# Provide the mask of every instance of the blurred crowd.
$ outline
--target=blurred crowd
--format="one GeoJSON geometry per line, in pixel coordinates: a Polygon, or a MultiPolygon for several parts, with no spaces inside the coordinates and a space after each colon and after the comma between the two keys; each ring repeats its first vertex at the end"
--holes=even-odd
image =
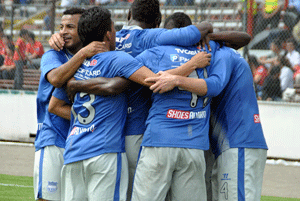
{"type": "Polygon", "coordinates": [[[271,42],[270,47],[271,52],[269,55],[265,55],[258,58],[254,55],[248,55],[248,62],[250,66],[253,73],[253,77],[258,100],[277,101],[300,101],[300,97],[297,93],[300,82],[300,54],[297,49],[298,45],[294,38],[290,38],[284,41],[283,42],[280,38],[276,38],[271,42]]]}
{"type": "Polygon", "coordinates": [[[0,26],[0,79],[14,80],[14,89],[22,89],[23,81],[23,69],[27,68],[30,69],[40,69],[40,64],[41,58],[44,53],[44,49],[42,43],[36,40],[34,33],[28,30],[24,29],[20,30],[18,38],[14,42],[11,36],[4,34],[3,30],[0,26]]]}

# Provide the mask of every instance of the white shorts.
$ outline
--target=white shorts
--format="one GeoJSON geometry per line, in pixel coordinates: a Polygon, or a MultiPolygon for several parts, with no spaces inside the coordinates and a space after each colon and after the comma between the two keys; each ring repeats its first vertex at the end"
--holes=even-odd
{"type": "Polygon", "coordinates": [[[171,200],[197,201],[197,200],[201,201],[206,200],[206,195],[205,180],[204,176],[205,172],[205,163],[203,150],[179,148],[157,147],[142,147],[142,149],[138,163],[134,181],[132,197],[132,201],[164,201],[169,190],[169,196],[171,200]]]}
{"type": "Polygon", "coordinates": [[[212,189],[212,200],[225,201],[236,201],[240,200],[249,201],[259,201],[261,197],[261,192],[263,179],[263,175],[266,161],[267,157],[267,150],[261,149],[239,148],[230,148],[219,155],[215,162],[213,166],[211,179],[212,189]]]}
{"type": "Polygon", "coordinates": [[[128,184],[128,167],[126,155],[125,153],[107,153],[95,157],[80,161],[64,165],[62,169],[62,200],[69,201],[69,200],[84,201],[84,200],[95,201],[99,200],[101,197],[101,201],[106,201],[117,200],[124,201],[126,200],[126,196],[128,184]]]}
{"type": "Polygon", "coordinates": [[[127,196],[127,200],[129,201],[131,197],[133,184],[133,180],[136,169],[138,156],[140,151],[143,135],[129,135],[125,137],[125,148],[128,162],[129,178],[129,182],[127,196]]]}
{"type": "Polygon", "coordinates": [[[34,167],[34,191],[35,199],[56,200],[61,200],[61,170],[64,162],[63,157],[64,149],[56,146],[47,146],[35,152],[34,167]]]}

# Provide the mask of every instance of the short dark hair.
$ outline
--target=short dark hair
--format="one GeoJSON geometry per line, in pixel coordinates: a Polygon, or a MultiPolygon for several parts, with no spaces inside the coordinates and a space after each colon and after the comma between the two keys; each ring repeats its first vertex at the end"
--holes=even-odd
{"type": "Polygon", "coordinates": [[[88,45],[90,42],[95,41],[103,41],[104,37],[107,32],[107,31],[111,31],[111,14],[109,10],[105,8],[101,7],[97,6],[99,7],[93,7],[89,9],[86,10],[81,16],[78,23],[78,34],[84,46],[88,45]]]}
{"type": "Polygon", "coordinates": [[[77,7],[74,7],[70,8],[64,11],[63,14],[64,15],[73,15],[80,14],[80,15],[84,13],[85,11],[85,9],[77,7]]]}
{"type": "Polygon", "coordinates": [[[164,24],[164,28],[178,28],[185,27],[193,24],[189,16],[182,12],[176,12],[171,15],[166,19],[164,24]]]}
{"type": "Polygon", "coordinates": [[[29,31],[28,33],[28,37],[35,41],[35,34],[33,32],[29,31]]]}
{"type": "Polygon", "coordinates": [[[157,0],[135,0],[132,4],[130,10],[132,17],[132,19],[137,21],[145,23],[149,25],[154,28],[160,25],[162,16],[159,7],[159,1],[157,0]]]}
{"type": "Polygon", "coordinates": [[[26,36],[24,35],[28,35],[29,31],[26,29],[21,29],[19,35],[21,37],[26,36]]]}

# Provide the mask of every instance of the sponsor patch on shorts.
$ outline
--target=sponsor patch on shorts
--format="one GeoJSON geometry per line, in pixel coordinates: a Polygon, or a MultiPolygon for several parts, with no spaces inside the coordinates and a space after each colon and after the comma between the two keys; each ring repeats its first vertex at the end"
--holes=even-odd
{"type": "Polygon", "coordinates": [[[57,188],[58,182],[52,182],[48,181],[47,190],[48,192],[53,193],[57,191],[57,188]]]}

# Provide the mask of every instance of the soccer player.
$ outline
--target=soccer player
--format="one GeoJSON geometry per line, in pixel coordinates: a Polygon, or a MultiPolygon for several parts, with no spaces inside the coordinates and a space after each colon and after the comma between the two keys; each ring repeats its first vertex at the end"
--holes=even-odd
{"type": "MultiPolygon", "coordinates": [[[[212,101],[211,108],[212,113],[211,122],[210,141],[214,155],[216,159],[213,166],[212,173],[212,200],[260,200],[263,175],[267,153],[267,147],[260,122],[257,102],[253,86],[253,80],[251,71],[249,66],[243,57],[237,51],[225,46],[215,52],[211,77],[203,80],[206,84],[202,83],[199,79],[197,84],[192,85],[199,90],[204,90],[209,89],[208,80],[217,75],[221,80],[221,91],[218,96],[214,97],[212,101]]],[[[149,79],[150,82],[157,81],[151,88],[156,92],[162,93],[177,86],[181,86],[187,83],[187,78],[183,77],[170,75],[163,72],[160,78],[149,79]]]]}
{"type": "Polygon", "coordinates": [[[41,75],[37,98],[37,118],[38,126],[37,135],[35,141],[35,150],[36,148],[34,167],[34,189],[35,199],[54,200],[60,200],[60,174],[63,163],[63,154],[69,122],[59,117],[47,112],[50,98],[55,87],[60,87],[71,78],[83,61],[88,57],[92,56],[99,51],[103,51],[101,46],[99,46],[100,42],[94,42],[83,48],[77,33],[77,25],[80,16],[84,10],[77,8],[64,11],[60,27],[60,31],[64,38],[65,42],[65,50],[58,52],[51,50],[45,53],[42,58],[41,65],[41,75]]]}
{"type": "MultiPolygon", "coordinates": [[[[116,199],[126,200],[128,181],[126,177],[127,165],[124,142],[123,128],[125,124],[127,108],[124,92],[115,96],[100,96],[81,92],[76,94],[73,105],[72,112],[72,127],[66,142],[66,150],[64,154],[65,164],[62,171],[63,185],[63,199],[84,199],[86,194],[90,200],[100,197],[107,200],[116,199]]],[[[117,76],[124,77],[141,84],[150,85],[144,82],[144,78],[156,75],[141,64],[128,54],[120,51],[113,51],[115,48],[115,30],[111,21],[109,11],[100,7],[95,7],[86,11],[80,19],[78,27],[79,36],[85,45],[94,40],[104,40],[107,47],[110,51],[102,53],[88,59],[81,67],[74,76],[76,80],[84,80],[101,76],[106,77],[113,77],[117,76]]]]}

